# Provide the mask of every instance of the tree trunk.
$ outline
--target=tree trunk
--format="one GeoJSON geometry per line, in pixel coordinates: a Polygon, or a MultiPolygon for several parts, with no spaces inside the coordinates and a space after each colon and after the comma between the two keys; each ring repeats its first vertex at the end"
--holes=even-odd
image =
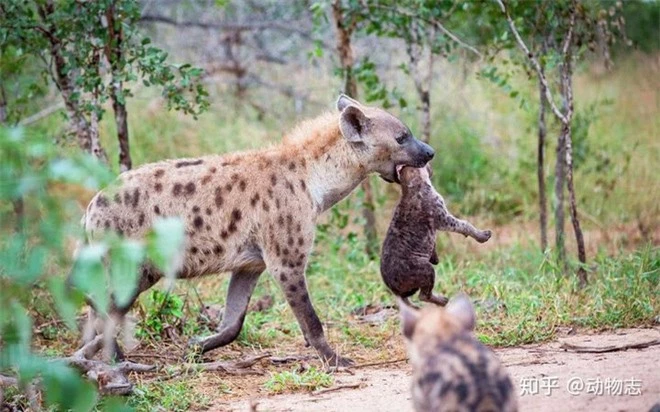
{"type": "Polygon", "coordinates": [[[572,149],[572,143],[571,124],[573,109],[572,76],[572,65],[571,63],[572,55],[569,53],[563,66],[561,75],[562,89],[567,107],[568,105],[567,118],[568,122],[565,128],[565,160],[567,187],[569,196],[569,207],[572,225],[574,230],[578,252],[578,258],[581,264],[578,270],[578,277],[580,286],[584,287],[587,283],[586,262],[586,252],[584,243],[584,239],[579,220],[574,185],[572,149]]]}
{"type": "Polygon", "coordinates": [[[126,105],[123,95],[123,84],[121,78],[121,71],[120,62],[122,54],[123,31],[120,25],[116,28],[115,17],[114,4],[111,4],[106,11],[106,20],[108,32],[107,41],[105,48],[105,54],[111,68],[112,72],[111,97],[117,130],[117,134],[119,145],[119,161],[120,171],[124,172],[132,168],[132,163],[129,145],[129,136],[126,105]]]}
{"type": "MultiPolygon", "coordinates": [[[[74,98],[75,88],[75,83],[71,77],[76,73],[72,70],[67,70],[67,62],[62,53],[62,44],[60,39],[55,36],[52,32],[47,30],[46,34],[50,45],[50,53],[53,59],[53,78],[63,98],[67,115],[72,129],[77,138],[79,147],[83,150],[93,155],[103,162],[107,164],[107,156],[99,140],[98,128],[94,126],[90,120],[86,118],[77,98],[74,98]]],[[[51,1],[37,7],[38,12],[44,23],[48,25],[47,29],[51,29],[49,21],[49,17],[54,11],[54,5],[51,1]]]]}
{"type": "Polygon", "coordinates": [[[558,139],[556,153],[555,176],[555,244],[558,261],[563,268],[566,269],[565,234],[564,195],[565,177],[565,141],[568,128],[563,124],[558,139]]]}
{"type": "MultiPolygon", "coordinates": [[[[425,56],[424,47],[416,44],[414,39],[407,39],[407,50],[410,62],[410,70],[421,105],[420,109],[421,123],[421,140],[429,144],[431,133],[431,111],[430,93],[432,80],[434,57],[432,50],[428,46],[428,56],[425,56]],[[427,66],[425,74],[419,67],[425,62],[427,66]]],[[[435,35],[431,32],[430,36],[435,35]]]]}
{"type": "MultiPolygon", "coordinates": [[[[344,19],[343,11],[340,0],[333,0],[332,5],[332,13],[337,35],[337,50],[344,78],[343,92],[350,97],[357,99],[357,83],[352,71],[354,60],[351,44],[351,38],[355,25],[354,23],[348,24],[344,19]]],[[[367,178],[362,182],[361,187],[364,193],[362,214],[365,221],[364,231],[366,238],[366,253],[372,259],[376,257],[379,249],[378,244],[378,239],[376,227],[375,206],[373,198],[373,192],[370,180],[367,178]]]]}
{"type": "Polygon", "coordinates": [[[545,90],[543,84],[539,80],[539,100],[538,131],[537,160],[537,173],[539,197],[539,211],[540,225],[541,247],[543,251],[546,251],[548,246],[547,239],[547,208],[546,191],[544,165],[545,140],[547,131],[546,126],[546,105],[545,90]]]}

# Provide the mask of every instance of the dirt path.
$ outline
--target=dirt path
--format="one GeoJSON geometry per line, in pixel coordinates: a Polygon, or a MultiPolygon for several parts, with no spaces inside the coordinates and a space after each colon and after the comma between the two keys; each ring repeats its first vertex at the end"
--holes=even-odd
{"type": "MultiPolygon", "coordinates": [[[[660,339],[660,328],[650,329],[624,329],[609,334],[569,336],[552,343],[496,350],[508,369],[520,394],[520,410],[525,411],[570,411],[587,410],[610,411],[648,411],[656,402],[660,402],[660,339]],[[562,349],[562,344],[600,350],[634,344],[650,343],[656,341],[655,345],[640,349],[617,350],[603,353],[583,353],[562,349]]],[[[289,394],[253,399],[242,399],[227,403],[218,403],[211,409],[217,411],[249,411],[252,403],[258,411],[394,411],[399,412],[412,411],[409,389],[410,381],[410,371],[407,364],[403,363],[398,368],[374,369],[355,369],[352,374],[342,373],[335,376],[335,385],[360,385],[354,389],[350,388],[319,394],[289,394]]]]}

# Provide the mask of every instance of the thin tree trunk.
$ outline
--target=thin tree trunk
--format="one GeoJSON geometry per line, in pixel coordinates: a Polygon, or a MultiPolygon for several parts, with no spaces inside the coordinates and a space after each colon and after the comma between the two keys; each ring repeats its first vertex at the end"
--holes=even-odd
{"type": "Polygon", "coordinates": [[[555,206],[555,244],[557,257],[561,265],[566,269],[565,234],[564,196],[565,176],[565,141],[568,127],[563,123],[561,129],[558,139],[556,152],[554,200],[555,206]]]}
{"type": "Polygon", "coordinates": [[[565,160],[567,187],[569,196],[569,207],[572,225],[574,230],[578,252],[578,258],[581,265],[578,270],[578,277],[580,286],[584,286],[587,284],[586,261],[586,253],[583,234],[581,228],[577,208],[577,203],[575,194],[573,169],[571,124],[573,111],[572,72],[572,53],[567,53],[566,60],[562,68],[562,74],[561,78],[562,84],[562,89],[568,109],[566,130],[565,137],[565,160]]]}
{"type": "Polygon", "coordinates": [[[117,135],[119,144],[119,161],[120,171],[124,172],[132,168],[132,163],[129,144],[129,136],[126,105],[123,96],[123,84],[121,78],[121,70],[120,63],[122,50],[123,32],[120,25],[117,29],[115,22],[115,17],[114,4],[111,4],[106,11],[106,19],[108,32],[107,43],[105,49],[105,54],[111,68],[112,73],[111,96],[117,131],[117,135]]]}
{"type": "MultiPolygon", "coordinates": [[[[352,71],[354,60],[351,44],[351,37],[355,27],[354,22],[348,25],[344,20],[343,11],[340,0],[334,0],[332,4],[332,13],[337,35],[337,49],[344,78],[343,92],[350,97],[357,99],[357,83],[352,71]]],[[[362,182],[361,187],[364,193],[363,206],[362,214],[365,221],[364,229],[366,238],[366,253],[372,259],[376,257],[378,253],[378,239],[376,227],[375,206],[372,187],[369,177],[362,182]]]]}
{"type": "Polygon", "coordinates": [[[36,7],[41,18],[46,25],[46,35],[50,44],[50,53],[53,59],[54,69],[53,78],[62,96],[69,121],[72,129],[77,138],[79,147],[83,150],[93,155],[103,162],[107,164],[107,156],[99,140],[98,128],[94,127],[91,121],[86,118],[77,99],[74,98],[75,88],[75,83],[71,77],[75,71],[71,70],[67,70],[67,64],[66,60],[62,54],[62,42],[50,30],[49,16],[54,13],[55,7],[52,1],[36,7]]]}
{"type": "Polygon", "coordinates": [[[546,251],[548,246],[547,237],[547,204],[544,166],[545,146],[545,142],[547,130],[546,127],[546,101],[543,83],[539,81],[539,100],[538,131],[537,160],[537,173],[539,197],[539,211],[540,225],[541,247],[543,251],[546,251]]]}
{"type": "Polygon", "coordinates": [[[415,86],[421,105],[420,109],[421,123],[421,140],[427,143],[430,141],[431,131],[431,109],[430,94],[432,79],[434,56],[433,52],[429,48],[428,52],[428,56],[424,56],[424,48],[416,43],[414,39],[407,39],[407,50],[410,62],[410,69],[415,86]],[[420,67],[424,62],[425,57],[427,57],[426,62],[428,71],[424,74],[420,67]]]}

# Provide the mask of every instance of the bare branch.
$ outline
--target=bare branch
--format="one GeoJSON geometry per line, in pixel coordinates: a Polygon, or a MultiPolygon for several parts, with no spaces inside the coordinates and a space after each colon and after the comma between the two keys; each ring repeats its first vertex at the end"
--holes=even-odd
{"type": "Polygon", "coordinates": [[[392,11],[401,15],[421,20],[432,25],[443,33],[457,44],[462,47],[472,52],[481,58],[482,55],[477,49],[463,41],[450,31],[439,21],[435,19],[429,19],[419,15],[394,7],[384,5],[380,4],[374,4],[372,5],[380,9],[392,11]]]}
{"type": "MultiPolygon", "coordinates": [[[[513,21],[503,0],[495,0],[499,5],[507,20],[509,26],[520,47],[532,64],[544,88],[545,88],[546,98],[555,116],[564,124],[568,124],[568,119],[559,109],[556,105],[551,93],[549,85],[541,67],[538,61],[528,48],[517,30],[513,21]]],[[[572,33],[572,28],[573,24],[571,24],[571,28],[568,34],[572,33]]],[[[574,17],[572,21],[574,24],[574,17]]]]}
{"type": "Polygon", "coordinates": [[[28,117],[21,120],[18,124],[21,126],[26,126],[36,122],[64,108],[65,106],[63,101],[52,106],[46,108],[28,117]]]}

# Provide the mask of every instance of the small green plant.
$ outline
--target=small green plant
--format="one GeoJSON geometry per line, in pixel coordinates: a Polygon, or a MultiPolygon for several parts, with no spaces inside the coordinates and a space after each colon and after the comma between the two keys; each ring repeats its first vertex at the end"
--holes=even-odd
{"type": "Polygon", "coordinates": [[[272,374],[264,386],[269,392],[274,393],[305,391],[313,391],[325,387],[330,387],[333,383],[333,377],[327,373],[315,367],[312,367],[301,372],[296,370],[286,371],[272,374]]]}
{"type": "Polygon", "coordinates": [[[193,409],[198,410],[209,406],[211,401],[209,397],[196,391],[193,383],[189,380],[178,380],[174,381],[157,382],[138,385],[128,403],[138,411],[151,411],[155,410],[178,411],[185,411],[193,409]]]}
{"type": "Polygon", "coordinates": [[[182,318],[184,311],[184,302],[182,298],[176,294],[158,289],[152,289],[148,296],[144,317],[140,322],[137,329],[137,336],[143,338],[150,337],[159,338],[163,336],[166,326],[176,327],[182,318]]]}

